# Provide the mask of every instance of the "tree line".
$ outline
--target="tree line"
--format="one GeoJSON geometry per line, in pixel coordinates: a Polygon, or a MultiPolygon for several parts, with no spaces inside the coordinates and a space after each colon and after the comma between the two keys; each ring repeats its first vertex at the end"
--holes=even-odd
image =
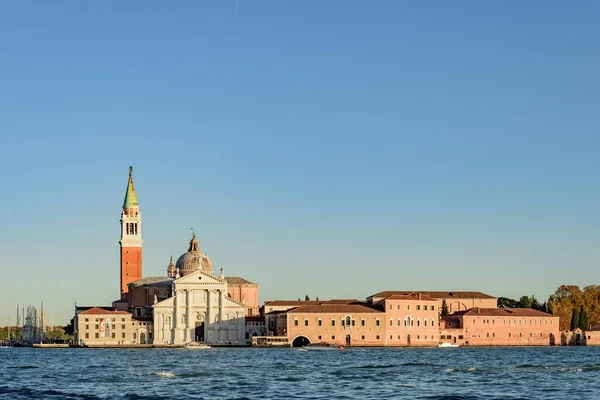
{"type": "Polygon", "coordinates": [[[522,296],[517,300],[504,297],[498,297],[498,308],[529,308],[545,312],[559,316],[559,325],[561,330],[573,330],[577,328],[584,330],[589,330],[596,324],[600,322],[600,286],[596,285],[592,285],[586,286],[582,291],[577,285],[561,285],[545,302],[541,303],[533,296],[522,296]]]}

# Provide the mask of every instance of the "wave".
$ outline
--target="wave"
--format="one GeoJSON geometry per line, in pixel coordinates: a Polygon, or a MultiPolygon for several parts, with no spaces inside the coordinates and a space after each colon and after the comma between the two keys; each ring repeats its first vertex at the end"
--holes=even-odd
{"type": "Polygon", "coordinates": [[[396,367],[396,365],[390,364],[384,364],[380,365],[367,365],[355,367],[353,368],[357,369],[383,369],[392,368],[396,367]]]}
{"type": "Polygon", "coordinates": [[[164,371],[160,371],[160,372],[149,373],[152,375],[155,375],[159,377],[166,378],[175,378],[175,376],[173,373],[164,371]]]}
{"type": "Polygon", "coordinates": [[[9,369],[31,369],[40,368],[36,366],[27,365],[25,366],[11,366],[7,368],[9,369]]]}
{"type": "Polygon", "coordinates": [[[96,400],[101,398],[95,396],[76,393],[64,392],[53,390],[38,390],[27,388],[11,388],[4,386],[0,388],[0,394],[8,394],[12,400],[12,398],[16,399],[20,398],[27,399],[33,399],[37,398],[44,399],[56,399],[75,398],[85,400],[96,400]]]}

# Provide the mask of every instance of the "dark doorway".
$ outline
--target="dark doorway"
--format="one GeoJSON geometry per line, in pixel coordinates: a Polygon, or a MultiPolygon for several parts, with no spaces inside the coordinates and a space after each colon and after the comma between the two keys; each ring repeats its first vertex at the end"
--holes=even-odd
{"type": "Polygon", "coordinates": [[[457,341],[456,335],[453,339],[453,342],[456,343],[457,341]]]}
{"type": "Polygon", "coordinates": [[[410,346],[411,344],[411,337],[409,333],[407,336],[407,346],[410,346]]]}
{"type": "Polygon", "coordinates": [[[140,336],[140,344],[146,344],[146,335],[145,333],[141,333],[140,336]]]}
{"type": "Polygon", "coordinates": [[[294,339],[292,343],[292,347],[301,347],[306,346],[310,344],[310,340],[307,338],[303,336],[298,336],[298,337],[294,339]]]}
{"type": "Polygon", "coordinates": [[[351,346],[351,336],[352,335],[348,334],[346,336],[346,346],[351,346]]]}
{"type": "Polygon", "coordinates": [[[575,339],[575,343],[577,346],[581,345],[581,334],[579,333],[577,333],[575,339]]]}
{"type": "Polygon", "coordinates": [[[204,342],[204,322],[196,322],[195,327],[194,335],[195,339],[195,341],[202,342],[204,342]]]}

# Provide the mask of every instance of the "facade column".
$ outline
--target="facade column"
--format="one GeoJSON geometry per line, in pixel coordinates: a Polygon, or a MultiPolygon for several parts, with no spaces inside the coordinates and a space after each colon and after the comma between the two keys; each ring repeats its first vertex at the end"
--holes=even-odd
{"type": "Polygon", "coordinates": [[[176,345],[183,341],[182,332],[182,322],[181,303],[183,292],[179,290],[175,292],[175,313],[174,315],[175,321],[173,321],[174,332],[174,336],[173,341],[176,345]]]}
{"type": "Polygon", "coordinates": [[[187,336],[187,342],[195,340],[193,333],[192,310],[192,298],[193,294],[192,290],[188,289],[187,291],[186,289],[186,298],[187,302],[186,304],[187,330],[186,328],[187,336]]]}
{"type": "Polygon", "coordinates": [[[209,342],[210,326],[214,320],[213,313],[212,294],[212,290],[210,289],[206,291],[207,295],[207,309],[205,325],[205,341],[209,342]]]}
{"type": "Polygon", "coordinates": [[[224,307],[225,299],[224,295],[225,291],[222,289],[220,290],[219,291],[219,321],[221,325],[223,324],[224,320],[224,307]]]}

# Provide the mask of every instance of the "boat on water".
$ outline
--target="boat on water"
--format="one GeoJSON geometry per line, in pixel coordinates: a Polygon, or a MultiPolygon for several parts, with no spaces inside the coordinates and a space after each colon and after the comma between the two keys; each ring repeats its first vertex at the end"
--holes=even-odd
{"type": "Polygon", "coordinates": [[[206,349],[210,349],[211,347],[210,345],[202,344],[204,343],[195,342],[191,342],[184,345],[184,348],[188,349],[199,350],[206,349]]]}
{"type": "Polygon", "coordinates": [[[455,343],[454,343],[443,342],[439,343],[438,347],[443,348],[450,348],[459,347],[459,345],[455,343]]]}
{"type": "Polygon", "coordinates": [[[310,344],[306,346],[301,347],[302,350],[315,351],[330,351],[335,350],[339,351],[341,350],[345,350],[345,347],[343,345],[332,343],[327,343],[323,342],[323,343],[310,344]]]}

